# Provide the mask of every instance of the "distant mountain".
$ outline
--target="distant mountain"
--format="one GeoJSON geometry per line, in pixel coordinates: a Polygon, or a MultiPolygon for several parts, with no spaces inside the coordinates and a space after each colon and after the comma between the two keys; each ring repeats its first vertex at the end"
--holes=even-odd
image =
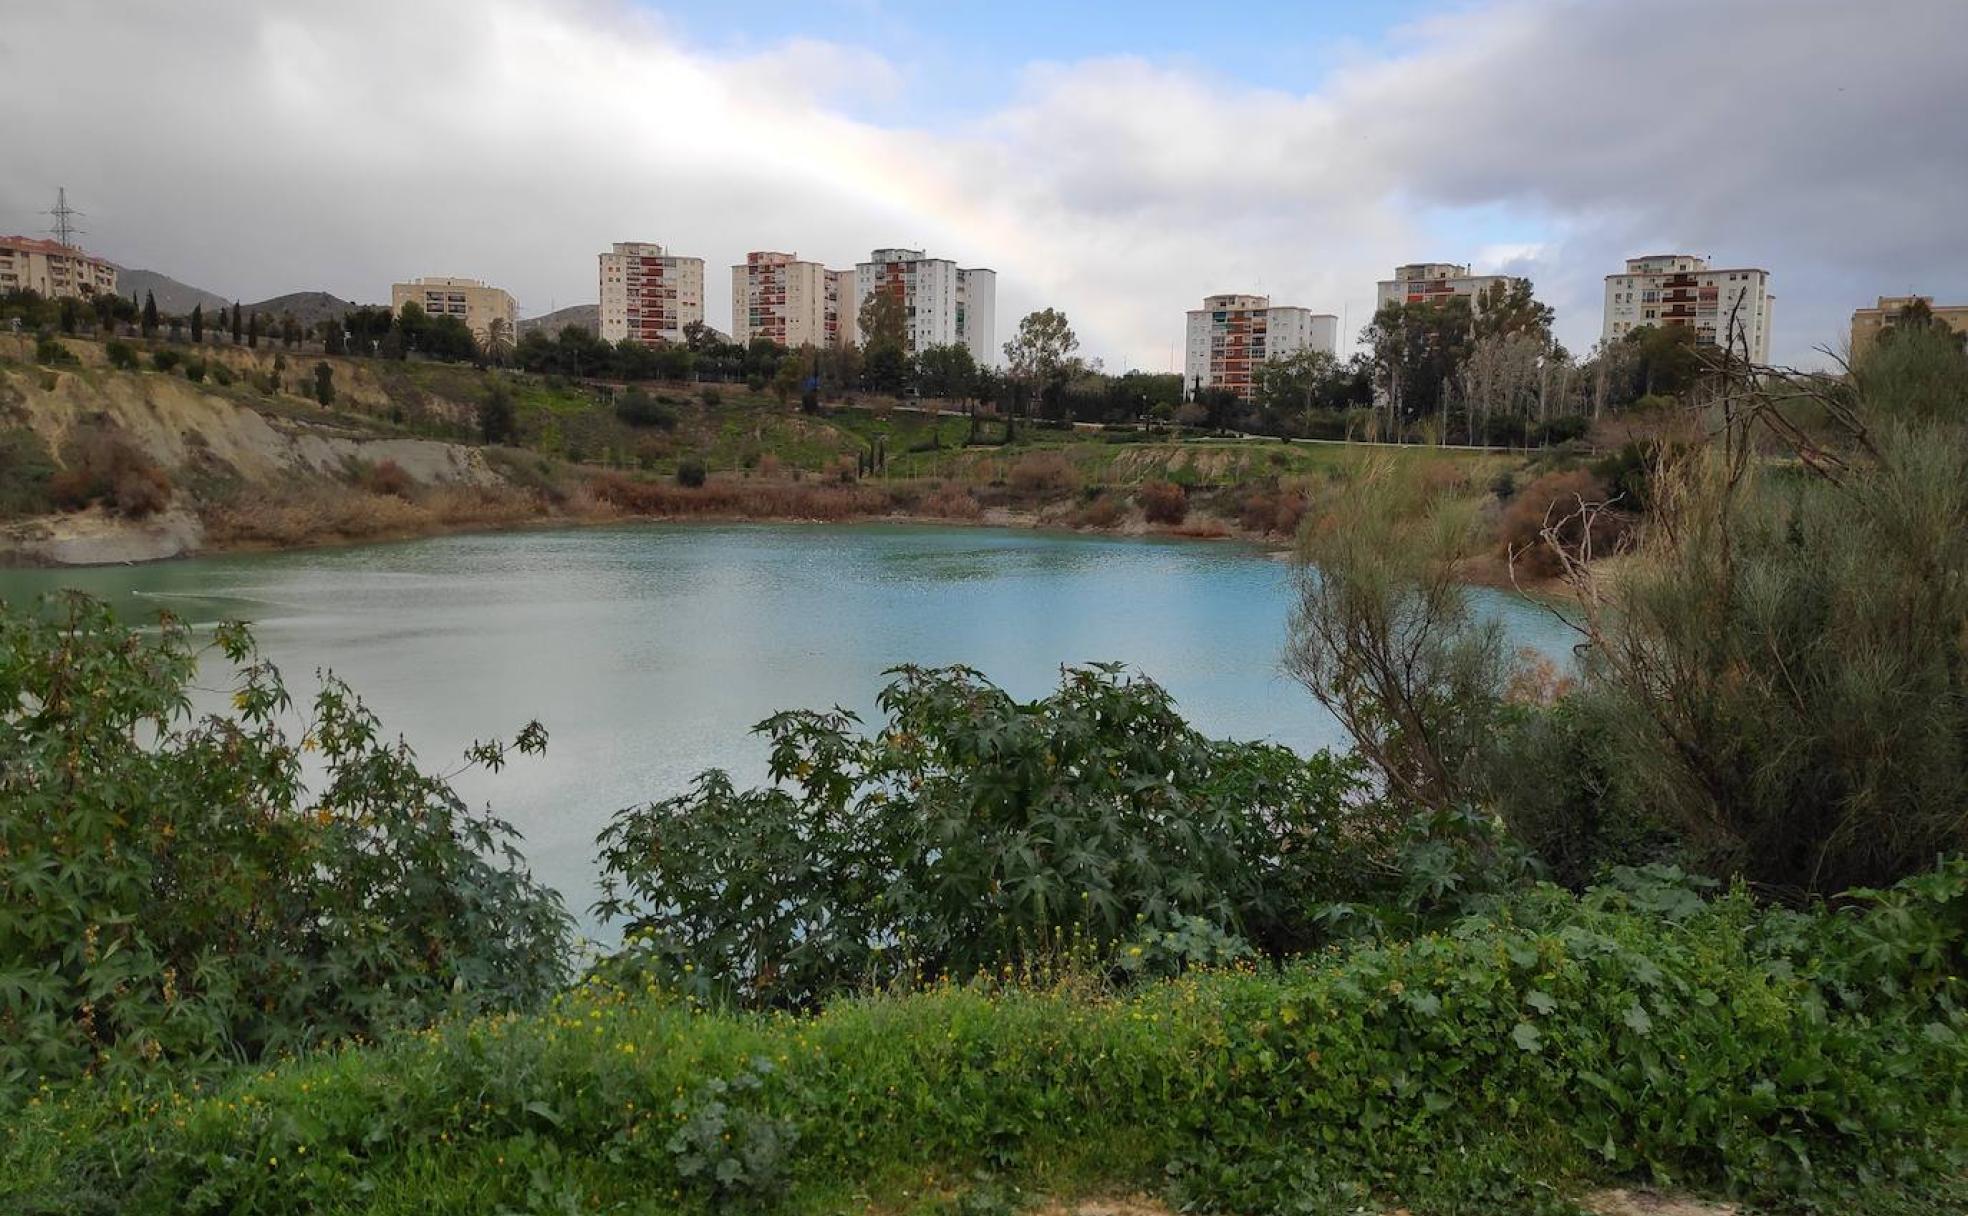
{"type": "Polygon", "coordinates": [[[159,311],[167,315],[189,314],[195,306],[202,306],[209,313],[221,307],[229,307],[231,301],[212,292],[188,285],[156,271],[125,268],[118,266],[118,292],[127,297],[134,293],[140,301],[146,292],[152,293],[159,311]]]}
{"type": "Polygon", "coordinates": [[[275,319],[291,312],[302,326],[310,329],[322,320],[339,318],[359,305],[319,290],[290,293],[257,302],[243,303],[242,307],[249,316],[256,313],[266,318],[275,319]]]}
{"type": "Polygon", "coordinates": [[[592,334],[597,333],[599,328],[599,304],[584,304],[566,307],[537,317],[521,319],[518,324],[519,335],[523,337],[530,332],[540,331],[554,337],[564,328],[571,325],[583,326],[592,334]]]}

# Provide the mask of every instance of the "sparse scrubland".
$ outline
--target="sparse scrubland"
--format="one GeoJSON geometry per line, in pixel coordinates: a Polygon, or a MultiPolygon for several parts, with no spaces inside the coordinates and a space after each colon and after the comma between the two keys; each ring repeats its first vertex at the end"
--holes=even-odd
{"type": "MultiPolygon", "coordinates": [[[[9,1212],[1009,1212],[1041,1198],[1144,1193],[1185,1211],[1571,1213],[1603,1186],[1655,1186],[1778,1212],[1930,1213],[1968,1207],[1968,819],[1968,359],[1945,333],[1907,326],[1843,377],[1780,377],[1722,365],[1652,434],[1570,467],[1360,456],[1240,491],[1238,514],[1301,538],[1288,667],[1347,729],[1349,748],[1310,756],[1198,734],[1154,683],[1115,667],[1066,671],[1053,694],[1023,703],[968,669],[898,669],[871,723],[837,711],[787,711],[764,722],[770,780],[750,789],[713,770],[676,795],[621,811],[597,843],[611,948],[577,955],[567,913],[528,877],[501,824],[468,809],[333,683],[293,727],[276,677],[231,626],[202,661],[186,629],[133,630],[84,600],[9,609],[0,627],[0,1191],[9,1212]],[[1580,646],[1565,670],[1513,655],[1471,606],[1471,569],[1549,571],[1580,646]],[[183,693],[195,670],[237,686],[231,713],[191,721],[183,693]]],[[[944,478],[918,502],[953,519],[989,511],[997,493],[1044,492],[1089,517],[1145,509],[1186,527],[1217,488],[1163,463],[1105,476],[1073,444],[1010,455],[1001,478],[944,478]]],[[[678,471],[593,478],[580,490],[622,511],[681,514],[735,483],[679,484],[678,471]]],[[[798,485],[818,516],[878,490],[881,457],[798,485]]],[[[494,767],[545,742],[532,727],[470,758],[494,767]]],[[[378,500],[417,493],[371,467],[378,500]]]]}

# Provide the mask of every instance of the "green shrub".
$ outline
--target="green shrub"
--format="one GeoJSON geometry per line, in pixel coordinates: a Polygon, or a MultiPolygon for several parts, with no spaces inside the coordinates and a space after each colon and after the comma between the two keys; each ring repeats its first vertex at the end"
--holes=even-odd
{"type": "Polygon", "coordinates": [[[614,407],[615,416],[628,425],[639,428],[656,427],[667,430],[674,429],[678,420],[675,410],[641,390],[630,388],[618,395],[614,407]]]}
{"type": "Polygon", "coordinates": [[[37,432],[25,426],[0,427],[0,517],[6,517],[44,513],[54,508],[49,493],[49,485],[57,469],[47,445],[37,432]]]}
{"type": "MultiPolygon", "coordinates": [[[[425,775],[342,684],[325,682],[300,740],[290,740],[275,720],[290,707],[285,689],[239,625],[221,626],[209,655],[194,648],[190,629],[168,616],[149,634],[117,625],[104,605],[75,594],[39,613],[0,607],[0,887],[0,989],[0,1106],[45,1080],[134,1081],[170,1068],[180,1075],[426,1021],[446,1011],[507,1008],[540,998],[560,980],[567,955],[567,921],[556,899],[517,868],[505,824],[471,812],[441,779],[425,775]],[[207,680],[228,665],[239,673],[231,715],[192,719],[186,694],[202,663],[207,680]],[[316,753],[320,783],[304,782],[302,753],[316,753]]],[[[495,743],[473,748],[472,760],[497,768],[507,753],[495,743]]],[[[520,734],[518,750],[536,751],[545,737],[536,724],[520,734]]]]}
{"type": "Polygon", "coordinates": [[[621,923],[630,944],[624,962],[699,992],[761,1005],[800,1006],[848,989],[910,975],[969,977],[1077,951],[1083,960],[1125,966],[1143,933],[1177,931],[1194,919],[1273,955],[1311,943],[1315,905],[1365,897],[1369,880],[1390,858],[1395,832],[1371,810],[1352,807],[1356,778],[1347,763],[1323,753],[1306,759],[1276,745],[1211,742],[1184,723],[1162,688],[1107,667],[1070,670],[1053,696],[1021,704],[970,670],[903,668],[878,699],[888,722],[878,734],[855,734],[856,720],[841,713],[785,712],[764,722],[774,786],[739,791],[722,771],[703,773],[688,794],[623,812],[603,835],[603,917],[621,923]]]}
{"type": "Polygon", "coordinates": [[[107,361],[111,367],[122,370],[138,370],[140,364],[138,352],[129,342],[113,339],[105,343],[105,354],[107,361]]]}
{"type": "Polygon", "coordinates": [[[154,368],[161,372],[171,372],[185,360],[182,352],[166,347],[155,351],[152,355],[152,363],[154,368]]]}
{"type": "Polygon", "coordinates": [[[189,381],[196,383],[204,381],[208,369],[208,365],[205,359],[198,357],[189,357],[184,360],[183,367],[185,378],[189,381]]]}
{"type": "Polygon", "coordinates": [[[35,358],[37,363],[49,367],[72,366],[79,365],[79,359],[60,339],[52,337],[44,337],[37,340],[35,358]]]}
{"type": "Polygon", "coordinates": [[[1080,980],[1040,990],[982,984],[838,1002],[818,1016],[761,1018],[706,1012],[664,995],[587,984],[542,1016],[453,1022],[427,1034],[242,1075],[222,1088],[135,1101],[112,1092],[23,1111],[0,1148],[20,1213],[340,1210],[388,1193],[399,1207],[483,1211],[636,1209],[814,1211],[908,1208],[900,1191],[983,1177],[985,1191],[1049,1178],[1108,1193],[1164,1192],[1181,1210],[1466,1213],[1577,1212],[1566,1197],[1610,1180],[1732,1193],[1769,1211],[1961,1211],[1968,1029],[1960,1004],[1968,871],[1958,862],[1838,914],[1762,910],[1739,891],[1714,900],[1668,871],[1626,872],[1582,899],[1546,887],[1442,935],[1325,953],[1282,970],[1198,972],[1117,995],[1080,980]]]}
{"type": "Polygon", "coordinates": [[[222,361],[215,358],[208,361],[207,366],[209,374],[214,382],[219,385],[224,386],[234,383],[236,376],[230,367],[222,361]]]}
{"type": "Polygon", "coordinates": [[[697,457],[687,457],[679,462],[676,471],[676,480],[679,485],[692,488],[703,486],[707,479],[707,471],[704,461],[697,457]]]}

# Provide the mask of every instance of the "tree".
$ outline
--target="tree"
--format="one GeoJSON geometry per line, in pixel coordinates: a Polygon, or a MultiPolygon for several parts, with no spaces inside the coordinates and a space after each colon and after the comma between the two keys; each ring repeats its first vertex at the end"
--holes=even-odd
{"type": "Polygon", "coordinates": [[[509,362],[514,350],[515,343],[511,325],[504,317],[494,317],[489,321],[484,346],[484,355],[493,363],[502,365],[509,362]]]}
{"type": "Polygon", "coordinates": [[[899,292],[886,289],[878,289],[867,296],[858,310],[858,325],[864,351],[890,345],[900,350],[907,351],[907,320],[903,298],[899,292]]]}
{"type": "Polygon", "coordinates": [[[325,362],[318,362],[314,369],[314,394],[318,403],[324,407],[332,405],[335,399],[335,390],[333,384],[333,368],[325,362]]]}
{"type": "Polygon", "coordinates": [[[1030,313],[1020,321],[1016,335],[1003,346],[1011,379],[1030,393],[1038,393],[1049,417],[1053,415],[1068,367],[1068,361],[1080,344],[1064,313],[1050,307],[1030,313]]]}
{"type": "Polygon", "coordinates": [[[305,331],[297,319],[291,312],[283,313],[279,323],[280,333],[283,346],[291,348],[299,344],[305,338],[305,331]]]}
{"type": "Polygon", "coordinates": [[[237,345],[242,340],[242,329],[241,308],[239,302],[235,301],[230,314],[230,333],[233,344],[237,345]]]}
{"type": "Polygon", "coordinates": [[[195,304],[190,316],[190,335],[193,343],[202,343],[204,331],[202,304],[195,304]]]}
{"type": "Polygon", "coordinates": [[[701,321],[693,321],[686,324],[683,328],[684,343],[688,350],[695,354],[704,354],[712,351],[722,344],[721,336],[713,328],[701,321]]]}
{"type": "Polygon", "coordinates": [[[155,335],[159,322],[159,316],[153,293],[146,291],[141,315],[141,332],[146,339],[155,335]]]}
{"type": "Polygon", "coordinates": [[[1446,409],[1449,385],[1473,339],[1472,311],[1469,297],[1453,296],[1441,302],[1392,302],[1381,307],[1361,337],[1374,359],[1376,387],[1394,422],[1409,423],[1446,409]]]}
{"type": "Polygon", "coordinates": [[[487,444],[510,444],[517,436],[517,416],[512,394],[503,380],[495,379],[487,387],[486,394],[477,409],[477,420],[481,441],[487,444]]]}
{"type": "Polygon", "coordinates": [[[808,361],[806,357],[797,353],[787,353],[780,358],[769,385],[771,391],[782,407],[788,404],[793,395],[798,392],[805,377],[804,369],[808,361]]]}
{"type": "Polygon", "coordinates": [[[977,365],[968,347],[958,343],[929,346],[919,353],[916,360],[917,385],[924,396],[961,401],[976,396],[977,378],[977,365]]]}
{"type": "Polygon", "coordinates": [[[1535,299],[1531,280],[1516,277],[1490,284],[1476,298],[1473,321],[1475,339],[1516,334],[1529,335],[1548,345],[1555,310],[1535,299]]]}
{"type": "Polygon", "coordinates": [[[316,325],[316,330],[323,344],[324,353],[332,355],[341,355],[347,352],[347,343],[342,319],[329,318],[321,321],[316,325]]]}
{"type": "Polygon", "coordinates": [[[257,348],[262,332],[262,325],[257,313],[250,314],[247,330],[247,339],[249,347],[257,348]]]}

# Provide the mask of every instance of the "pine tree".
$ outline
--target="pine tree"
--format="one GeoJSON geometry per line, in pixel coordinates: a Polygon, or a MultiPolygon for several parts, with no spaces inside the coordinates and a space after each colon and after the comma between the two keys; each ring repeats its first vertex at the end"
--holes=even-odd
{"type": "Polygon", "coordinates": [[[257,313],[252,313],[249,318],[247,334],[248,334],[248,346],[256,349],[262,332],[262,327],[257,313]]]}
{"type": "Polygon", "coordinates": [[[240,343],[242,335],[242,324],[239,304],[236,300],[231,310],[230,327],[231,338],[234,344],[240,343]]]}
{"type": "Polygon", "coordinates": [[[154,336],[159,323],[159,316],[153,293],[146,291],[141,314],[141,331],[144,337],[149,338],[154,336]]]}
{"type": "Polygon", "coordinates": [[[194,344],[202,343],[204,328],[202,304],[195,304],[190,316],[190,333],[191,339],[194,344]]]}

